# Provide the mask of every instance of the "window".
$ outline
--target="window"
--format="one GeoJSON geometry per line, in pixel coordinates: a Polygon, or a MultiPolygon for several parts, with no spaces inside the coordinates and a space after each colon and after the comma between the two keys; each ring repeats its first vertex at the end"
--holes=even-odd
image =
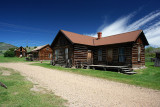
{"type": "Polygon", "coordinates": [[[49,48],[46,48],[46,50],[49,50],[49,48]]]}
{"type": "Polygon", "coordinates": [[[102,61],[102,50],[100,48],[98,51],[98,61],[102,61]]]}
{"type": "Polygon", "coordinates": [[[50,53],[48,57],[51,58],[51,54],[50,53]]]}
{"type": "Polygon", "coordinates": [[[65,48],[65,57],[67,61],[68,58],[68,48],[65,48]]]}
{"type": "Polygon", "coordinates": [[[141,59],[140,57],[141,55],[141,48],[139,44],[138,49],[138,61],[142,60],[141,59]]]}
{"type": "Polygon", "coordinates": [[[119,48],[119,62],[125,62],[125,57],[124,52],[125,54],[125,49],[123,48],[119,48]]]}
{"type": "Polygon", "coordinates": [[[57,48],[55,51],[55,60],[58,60],[59,50],[57,48]]]}

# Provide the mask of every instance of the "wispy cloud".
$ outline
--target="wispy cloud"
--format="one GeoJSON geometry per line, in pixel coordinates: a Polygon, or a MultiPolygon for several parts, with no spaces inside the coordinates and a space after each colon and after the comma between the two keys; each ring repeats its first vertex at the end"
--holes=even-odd
{"type": "MultiPolygon", "coordinates": [[[[9,28],[16,29],[17,33],[18,32],[28,33],[28,30],[34,32],[32,31],[36,32],[40,32],[51,33],[54,31],[50,31],[48,30],[42,29],[31,27],[19,25],[13,24],[2,22],[0,22],[0,28],[3,28],[2,30],[5,28],[3,27],[7,27],[7,31],[8,29],[9,28]],[[24,30],[27,30],[27,32],[24,32],[24,30]]],[[[9,30],[12,32],[12,31],[15,32],[13,30],[9,30]]]]}
{"type": "Polygon", "coordinates": [[[18,46],[23,46],[23,47],[27,46],[31,46],[29,47],[34,46],[39,46],[47,44],[49,42],[44,41],[30,40],[18,40],[14,41],[6,41],[4,42],[20,47],[18,46]]]}
{"type": "MultiPolygon", "coordinates": [[[[150,44],[150,45],[155,46],[156,46],[160,47],[160,42],[159,44],[160,38],[160,12],[159,10],[155,10],[157,11],[154,11],[139,19],[133,22],[132,20],[136,15],[136,13],[135,12],[128,15],[120,18],[115,21],[112,23],[108,25],[104,26],[104,23],[103,25],[99,27],[97,32],[101,31],[103,37],[112,35],[122,33],[136,30],[141,29],[143,30],[150,44]]],[[[89,34],[92,36],[96,36],[96,34],[89,34]]]]}

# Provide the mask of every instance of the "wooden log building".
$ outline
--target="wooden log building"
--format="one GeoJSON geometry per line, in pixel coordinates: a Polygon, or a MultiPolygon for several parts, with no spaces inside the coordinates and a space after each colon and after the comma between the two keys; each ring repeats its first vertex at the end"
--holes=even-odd
{"type": "Polygon", "coordinates": [[[15,49],[14,53],[15,51],[15,56],[20,57],[20,56],[25,57],[27,56],[27,50],[21,46],[22,47],[20,47],[16,49],[15,49]]]}
{"type": "Polygon", "coordinates": [[[45,44],[47,45],[39,46],[38,47],[34,49],[30,52],[27,54],[32,54],[33,60],[52,60],[52,56],[53,52],[52,49],[51,49],[49,44],[45,44]]]}
{"type": "Polygon", "coordinates": [[[51,45],[51,47],[53,50],[53,59],[56,65],[63,65],[65,66],[69,61],[73,66],[82,65],[110,65],[115,66],[113,65],[120,66],[127,66],[133,68],[135,68],[145,66],[145,46],[149,44],[142,30],[138,30],[130,32],[115,35],[106,37],[102,37],[102,33],[100,32],[97,33],[97,37],[93,37],[79,34],[62,30],[60,30],[53,41],[51,45]]]}

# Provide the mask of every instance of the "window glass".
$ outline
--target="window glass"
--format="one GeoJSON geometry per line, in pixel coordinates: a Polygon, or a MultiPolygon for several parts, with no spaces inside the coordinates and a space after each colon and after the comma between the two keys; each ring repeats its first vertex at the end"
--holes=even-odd
{"type": "Polygon", "coordinates": [[[59,50],[57,48],[55,51],[55,60],[59,60],[58,59],[59,50]]]}
{"type": "Polygon", "coordinates": [[[65,57],[67,61],[68,58],[68,48],[65,48],[65,57]]]}
{"type": "Polygon", "coordinates": [[[138,61],[142,60],[140,58],[141,51],[141,47],[139,46],[138,46],[138,61]]]}
{"type": "Polygon", "coordinates": [[[125,49],[123,48],[119,48],[119,62],[125,62],[125,49]]]}
{"type": "Polygon", "coordinates": [[[98,61],[102,61],[102,50],[100,48],[98,51],[98,61]]]}

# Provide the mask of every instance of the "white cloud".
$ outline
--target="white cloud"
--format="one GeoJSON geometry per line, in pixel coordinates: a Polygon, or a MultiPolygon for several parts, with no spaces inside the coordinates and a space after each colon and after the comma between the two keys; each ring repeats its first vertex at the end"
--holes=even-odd
{"type": "MultiPolygon", "coordinates": [[[[116,34],[132,31],[136,30],[141,29],[143,30],[150,44],[150,45],[155,46],[156,46],[160,47],[160,41],[159,43],[160,39],[160,12],[159,10],[157,11],[152,12],[145,16],[133,22],[132,22],[132,18],[136,16],[135,13],[130,14],[127,16],[120,18],[114,22],[109,25],[104,26],[104,24],[101,26],[100,27],[97,32],[102,32],[102,36],[104,37],[116,34]],[[132,23],[130,23],[131,21],[132,23]]],[[[97,34],[91,34],[89,35],[94,36],[95,36],[96,38],[97,34]]]]}
{"type": "Polygon", "coordinates": [[[160,11],[156,11],[158,12],[152,12],[144,17],[134,22],[128,26],[128,30],[136,30],[144,26],[155,19],[156,18],[160,16],[160,11]]]}

